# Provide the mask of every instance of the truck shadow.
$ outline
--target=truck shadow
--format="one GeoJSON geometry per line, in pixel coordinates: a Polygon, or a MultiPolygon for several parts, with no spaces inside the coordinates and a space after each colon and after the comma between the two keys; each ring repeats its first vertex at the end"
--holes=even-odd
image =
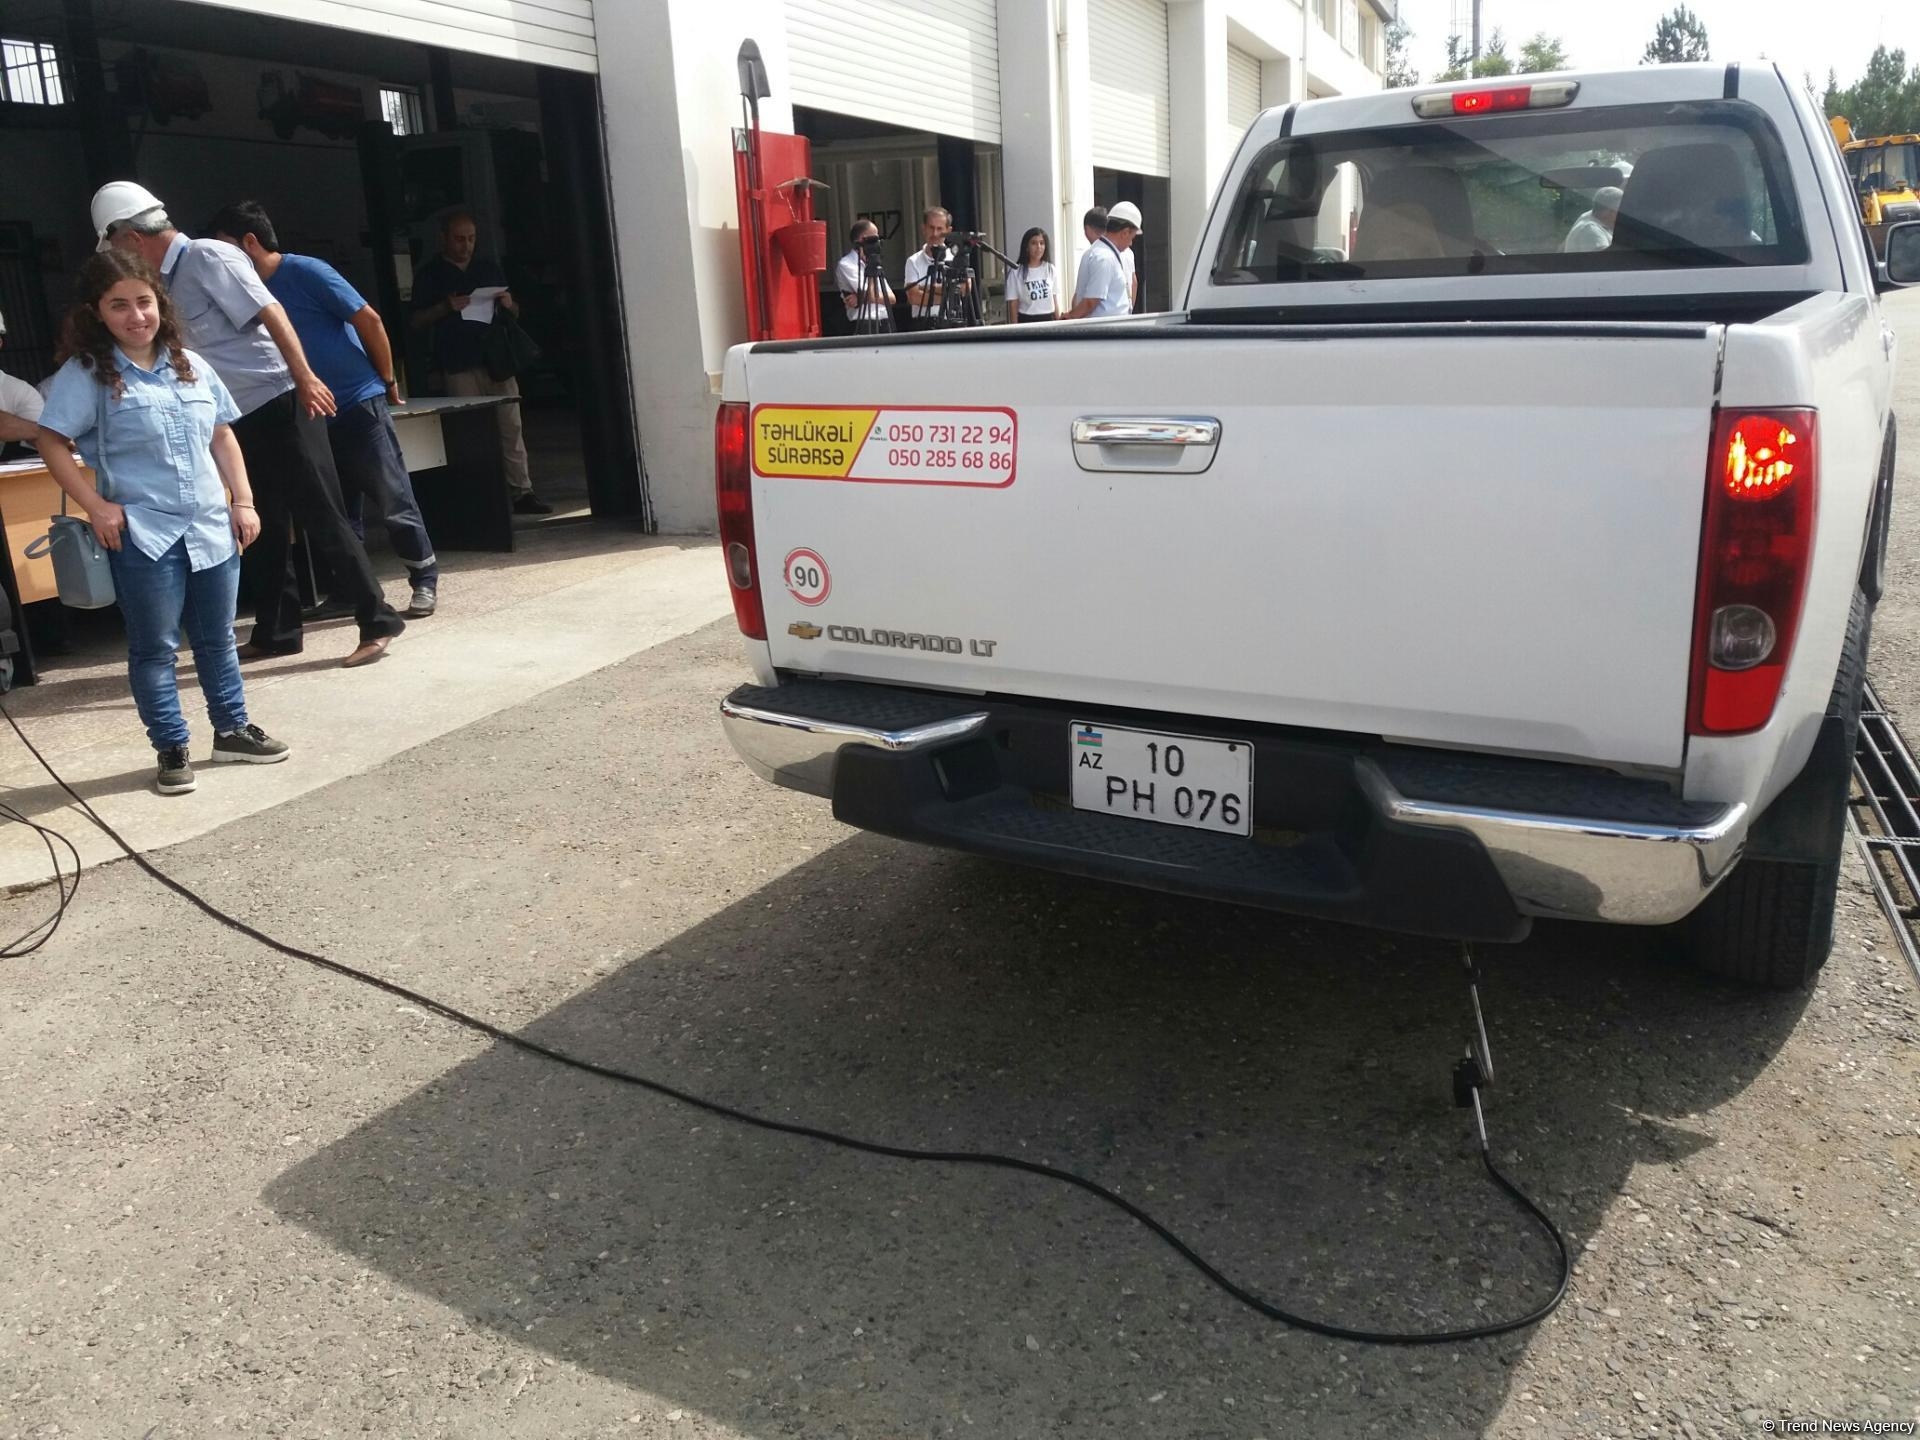
{"type": "MultiPolygon", "coordinates": [[[[1347,1325],[1421,1329],[1465,1325],[1528,1310],[1557,1277],[1548,1245],[1485,1179],[1447,1085],[1471,1018],[1453,947],[1040,875],[861,836],[832,847],[537,1020],[530,1038],[768,1115],[902,1145],[1006,1151],[1081,1171],[1146,1206],[1229,1274],[1286,1307],[1347,1325]]],[[[734,1125],[498,1046],[453,1070],[282,1177],[266,1193],[276,1211],[481,1326],[749,1433],[1034,1436],[1295,1434],[1308,1420],[1362,1416],[1388,1433],[1479,1434],[1504,1403],[1509,1368],[1535,1334],[1403,1351],[1326,1340],[1269,1323],[1211,1286],[1143,1228],[1070,1188],[1004,1172],[885,1161],[734,1125]]],[[[1762,1069],[1796,1023],[1804,997],[1753,997],[1671,968],[1634,932],[1556,926],[1523,946],[1485,952],[1485,998],[1500,1082],[1489,1103],[1496,1156],[1579,1245],[1639,1165],[1677,1161],[1708,1142],[1686,1118],[1729,1099],[1762,1069]]],[[[1586,1323],[1571,1304],[1555,1324],[1586,1323]]]]}

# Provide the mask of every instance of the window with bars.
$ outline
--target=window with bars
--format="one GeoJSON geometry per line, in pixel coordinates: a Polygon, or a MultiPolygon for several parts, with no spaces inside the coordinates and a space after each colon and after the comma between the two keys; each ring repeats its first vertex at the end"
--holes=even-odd
{"type": "Polygon", "coordinates": [[[19,104],[60,105],[68,101],[56,47],[52,43],[24,38],[0,37],[0,101],[19,104]]]}
{"type": "Polygon", "coordinates": [[[382,88],[380,93],[382,117],[396,136],[421,135],[425,130],[421,94],[415,89],[382,88]]]}

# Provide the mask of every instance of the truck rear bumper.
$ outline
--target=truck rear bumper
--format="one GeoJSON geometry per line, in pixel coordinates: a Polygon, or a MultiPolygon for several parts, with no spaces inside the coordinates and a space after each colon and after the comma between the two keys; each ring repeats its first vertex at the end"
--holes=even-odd
{"type": "Polygon", "coordinates": [[[841,821],[880,833],[1095,878],[1408,931],[1489,940],[1521,939],[1535,916],[1655,925],[1683,918],[1723,879],[1739,855],[1750,819],[1746,806],[1681,802],[1660,785],[1583,767],[1393,746],[1368,738],[1228,725],[1186,717],[1140,716],[843,682],[801,680],[772,688],[744,686],[721,704],[730,742],[756,773],[776,784],[828,798],[841,821]],[[1073,721],[1102,721],[1252,742],[1257,760],[1251,840],[1074,810],[1069,801],[1069,727],[1073,721]]]}

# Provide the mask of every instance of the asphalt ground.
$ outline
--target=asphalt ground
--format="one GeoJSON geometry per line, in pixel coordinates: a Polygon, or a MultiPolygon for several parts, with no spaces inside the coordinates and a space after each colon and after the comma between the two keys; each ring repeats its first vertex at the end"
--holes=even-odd
{"type": "MultiPolygon", "coordinates": [[[[486,1043],[408,1005],[268,953],[203,919],[123,863],[90,873],[55,944],[0,971],[0,1436],[1028,1436],[1745,1436],[1778,1419],[1919,1420],[1920,1014],[1914,980],[1850,858],[1834,956],[1810,993],[1760,996],[1695,977],[1638,931],[1542,925],[1525,945],[1485,951],[1487,1016],[1501,1073],[1488,1110],[1497,1158],[1561,1223],[1580,1255],[1569,1302],[1538,1329],[1492,1341],[1401,1351],[1321,1339],[1266,1322],[1210,1286],[1143,1230],[1074,1191],[1019,1176],[876,1160],[748,1130],[486,1043]]],[[[743,674],[727,623],[664,644],[156,856],[167,871],[266,930],[429,992],[548,1043],[768,1114],[909,1145],[1002,1150],[1082,1171],[1149,1207],[1222,1267],[1285,1305],[1353,1325],[1450,1326],[1527,1309],[1553,1282],[1550,1251],[1484,1178],[1447,1081],[1471,1020],[1452,947],[1041,875],[847,832],[815,802],[758,783],[725,751],[712,706],[743,674]]],[[[1909,443],[1872,670],[1890,704],[1920,702],[1910,606],[1920,600],[1920,443],[1909,443]]],[[[1920,417],[1920,308],[1904,300],[1906,413],[1920,417]]],[[[0,902],[3,925],[22,930],[48,903],[45,889],[0,902]]]]}

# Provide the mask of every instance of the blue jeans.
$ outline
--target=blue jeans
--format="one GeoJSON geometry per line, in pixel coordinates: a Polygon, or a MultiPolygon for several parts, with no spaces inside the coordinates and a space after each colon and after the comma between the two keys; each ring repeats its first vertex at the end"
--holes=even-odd
{"type": "Polygon", "coordinates": [[[240,573],[239,554],[210,569],[193,571],[182,539],[156,562],[127,543],[108,555],[129,644],[129,678],[138,713],[156,750],[187,746],[190,736],[180,705],[175,670],[183,626],[194,655],[198,679],[216,733],[231,733],[249,724],[233,628],[240,573]]]}
{"type": "Polygon", "coordinates": [[[375,397],[341,409],[328,423],[328,434],[350,523],[363,540],[362,506],[365,495],[372,494],[383,512],[391,546],[406,567],[415,588],[437,589],[437,560],[418,505],[385,397],[375,397]]]}

